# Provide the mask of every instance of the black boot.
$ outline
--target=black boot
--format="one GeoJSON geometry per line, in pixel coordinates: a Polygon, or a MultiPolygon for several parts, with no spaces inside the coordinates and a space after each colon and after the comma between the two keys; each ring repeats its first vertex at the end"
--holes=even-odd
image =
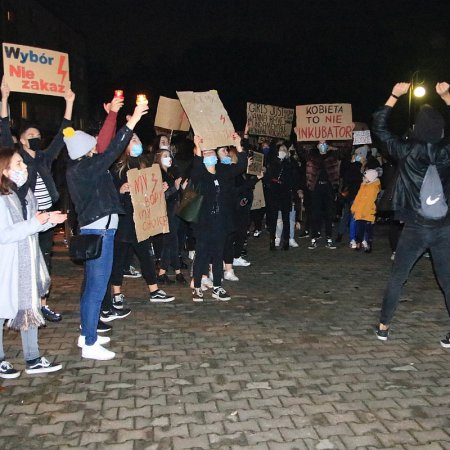
{"type": "Polygon", "coordinates": [[[281,247],[283,251],[285,251],[289,250],[289,240],[283,240],[281,244],[281,247]]]}

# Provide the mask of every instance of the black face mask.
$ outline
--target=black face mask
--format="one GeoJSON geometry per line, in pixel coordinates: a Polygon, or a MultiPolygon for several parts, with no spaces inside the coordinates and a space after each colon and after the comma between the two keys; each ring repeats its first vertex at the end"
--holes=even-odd
{"type": "Polygon", "coordinates": [[[37,151],[41,150],[41,146],[40,148],[41,143],[41,139],[39,138],[30,138],[29,140],[28,138],[29,148],[32,150],[37,152],[37,151]]]}

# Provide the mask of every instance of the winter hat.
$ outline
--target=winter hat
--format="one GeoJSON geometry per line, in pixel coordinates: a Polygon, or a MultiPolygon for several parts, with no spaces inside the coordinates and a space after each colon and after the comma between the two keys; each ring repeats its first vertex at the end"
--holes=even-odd
{"type": "Polygon", "coordinates": [[[443,138],[444,120],[441,114],[432,107],[428,105],[424,105],[417,114],[415,124],[412,135],[416,140],[429,143],[437,143],[443,138]]]}
{"type": "Polygon", "coordinates": [[[82,131],[78,130],[76,132],[73,128],[69,127],[63,130],[64,139],[63,139],[67,147],[68,152],[69,156],[73,161],[85,155],[95,147],[97,143],[96,139],[92,136],[82,131]]]}
{"type": "Polygon", "coordinates": [[[374,169],[369,169],[364,172],[364,176],[369,183],[371,183],[375,181],[378,177],[378,171],[374,169]]]}
{"type": "Polygon", "coordinates": [[[369,147],[367,145],[363,145],[355,150],[355,155],[358,155],[362,157],[362,158],[366,158],[367,156],[368,151],[369,147]]]}

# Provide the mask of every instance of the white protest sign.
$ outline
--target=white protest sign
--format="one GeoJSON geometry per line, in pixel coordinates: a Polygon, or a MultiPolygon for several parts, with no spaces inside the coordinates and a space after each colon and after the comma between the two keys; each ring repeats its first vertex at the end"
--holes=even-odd
{"type": "Polygon", "coordinates": [[[50,50],[16,44],[7,43],[3,43],[3,63],[5,80],[8,84],[11,91],[29,93],[57,96],[63,96],[70,87],[68,54],[50,50]]]}
{"type": "Polygon", "coordinates": [[[184,110],[188,117],[195,134],[202,137],[203,141],[201,145],[201,150],[208,150],[223,146],[230,146],[235,145],[232,136],[235,131],[232,123],[218,95],[217,91],[213,90],[205,92],[195,92],[189,91],[177,93],[184,110]]]}
{"type": "Polygon", "coordinates": [[[294,116],[294,109],[285,108],[276,106],[253,103],[247,102],[247,121],[249,134],[289,139],[291,134],[293,118],[294,116]]]}
{"type": "Polygon", "coordinates": [[[370,130],[365,130],[361,131],[354,131],[353,134],[353,145],[356,145],[371,144],[372,142],[370,130]]]}
{"type": "Polygon", "coordinates": [[[298,141],[338,140],[353,140],[352,132],[354,125],[352,121],[352,113],[351,104],[314,104],[312,105],[300,105],[296,107],[296,132],[298,141]]]}

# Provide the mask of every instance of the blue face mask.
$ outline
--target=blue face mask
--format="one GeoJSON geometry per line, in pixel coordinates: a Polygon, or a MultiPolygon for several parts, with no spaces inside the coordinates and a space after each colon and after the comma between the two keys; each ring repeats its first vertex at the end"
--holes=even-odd
{"type": "Polygon", "coordinates": [[[319,145],[319,152],[322,154],[326,154],[328,150],[328,145],[324,143],[320,144],[319,145]]]}
{"type": "Polygon", "coordinates": [[[266,156],[267,156],[270,150],[270,147],[263,147],[262,150],[263,150],[263,154],[266,156]]]}
{"type": "Polygon", "coordinates": [[[230,156],[224,156],[223,158],[222,156],[221,162],[222,164],[229,165],[232,163],[232,160],[230,156]]]}
{"type": "Polygon", "coordinates": [[[217,156],[211,155],[213,156],[208,156],[203,158],[203,162],[206,167],[211,167],[216,165],[218,161],[217,156]]]}
{"type": "Polygon", "coordinates": [[[361,155],[356,155],[355,158],[355,162],[360,162],[362,158],[361,155]]]}
{"type": "Polygon", "coordinates": [[[134,144],[133,145],[130,150],[130,156],[134,157],[138,157],[143,153],[143,149],[142,144],[136,144],[138,143],[134,144]]]}

